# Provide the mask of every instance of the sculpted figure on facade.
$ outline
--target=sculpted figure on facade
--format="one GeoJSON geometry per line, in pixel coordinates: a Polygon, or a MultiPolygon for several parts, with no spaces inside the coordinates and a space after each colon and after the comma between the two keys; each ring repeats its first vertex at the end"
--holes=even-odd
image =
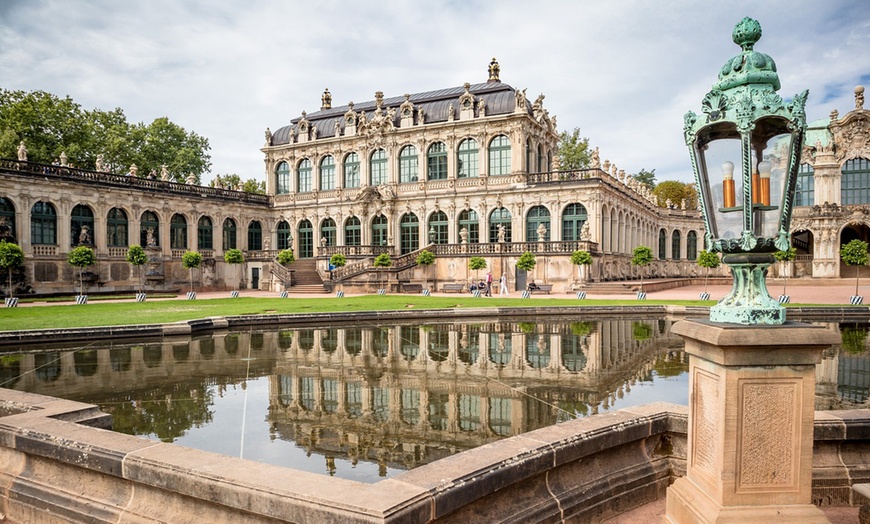
{"type": "Polygon", "coordinates": [[[518,89],[515,90],[516,104],[516,109],[525,109],[526,105],[526,88],[521,91],[518,89]]]}
{"type": "Polygon", "coordinates": [[[332,96],[328,88],[325,88],[321,98],[322,101],[321,110],[331,109],[332,96]]]}
{"type": "Polygon", "coordinates": [[[149,226],[146,230],[146,247],[155,247],[156,245],[155,232],[154,228],[149,226]]]}
{"type": "Polygon", "coordinates": [[[27,161],[27,149],[23,140],[19,144],[17,151],[18,160],[21,161],[27,161]]]}
{"type": "Polygon", "coordinates": [[[485,100],[481,97],[478,102],[478,108],[479,114],[478,112],[479,117],[484,117],[485,115],[485,100]]]}
{"type": "Polygon", "coordinates": [[[60,165],[64,167],[68,166],[68,158],[65,152],[66,151],[62,151],[60,155],[60,165]]]}
{"type": "Polygon", "coordinates": [[[332,136],[336,137],[340,136],[340,121],[341,120],[337,119],[334,122],[334,135],[332,136]]]}
{"type": "Polygon", "coordinates": [[[859,85],[855,87],[854,91],[855,95],[855,110],[863,110],[864,100],[864,87],[859,85]]]}
{"type": "Polygon", "coordinates": [[[584,240],[587,241],[591,240],[590,233],[590,228],[589,221],[587,218],[584,222],[581,228],[580,235],[580,240],[584,240]]]}
{"type": "Polygon", "coordinates": [[[83,225],[80,231],[78,242],[81,245],[91,245],[92,242],[89,225],[83,225]]]}
{"type": "Polygon", "coordinates": [[[541,223],[537,226],[536,232],[538,239],[539,242],[543,242],[545,238],[547,233],[547,229],[545,225],[541,223]]]}
{"type": "Polygon", "coordinates": [[[129,171],[127,176],[135,177],[138,176],[138,168],[135,163],[130,165],[129,171]]]}
{"type": "Polygon", "coordinates": [[[267,127],[265,131],[265,145],[266,147],[271,146],[272,137],[272,133],[269,127],[267,127]]]}
{"type": "Polygon", "coordinates": [[[506,240],[506,228],[503,224],[499,224],[497,234],[497,239],[498,243],[504,243],[506,240]]]}
{"type": "Polygon", "coordinates": [[[500,67],[494,56],[488,67],[488,74],[489,72],[488,82],[499,82],[500,67]]]}
{"type": "Polygon", "coordinates": [[[415,124],[420,125],[424,124],[425,120],[424,109],[420,106],[417,111],[417,120],[415,124]]]}
{"type": "Polygon", "coordinates": [[[186,178],[186,184],[191,185],[195,185],[196,183],[196,177],[193,173],[189,173],[187,177],[186,178]]]}
{"type": "Polygon", "coordinates": [[[161,167],[161,180],[165,181],[169,181],[170,179],[170,175],[166,164],[162,164],[161,167]]]}
{"type": "Polygon", "coordinates": [[[468,241],[468,230],[466,227],[462,227],[459,232],[460,239],[460,243],[465,245],[468,241]]]}
{"type": "Polygon", "coordinates": [[[605,159],[605,160],[602,166],[602,170],[607,174],[609,174],[610,170],[610,163],[609,159],[605,159]]]}
{"type": "Polygon", "coordinates": [[[105,172],[104,155],[100,154],[99,154],[98,154],[95,161],[95,170],[99,172],[105,172]]]}

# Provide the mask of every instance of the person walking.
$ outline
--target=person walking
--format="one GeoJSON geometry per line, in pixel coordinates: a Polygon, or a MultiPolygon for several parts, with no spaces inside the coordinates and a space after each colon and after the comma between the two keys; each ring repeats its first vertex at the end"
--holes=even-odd
{"type": "Polygon", "coordinates": [[[491,271],[488,271],[486,281],[486,287],[485,296],[488,297],[492,297],[491,291],[492,287],[493,279],[491,271]]]}
{"type": "Polygon", "coordinates": [[[509,295],[509,293],[507,287],[507,279],[506,274],[503,273],[500,278],[500,288],[499,295],[501,296],[505,296],[509,295]]]}

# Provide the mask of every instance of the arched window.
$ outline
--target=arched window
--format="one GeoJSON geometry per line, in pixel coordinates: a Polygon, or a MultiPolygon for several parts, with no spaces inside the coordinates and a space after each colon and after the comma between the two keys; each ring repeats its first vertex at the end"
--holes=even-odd
{"type": "Polygon", "coordinates": [[[0,197],[0,240],[5,240],[8,242],[16,242],[16,232],[15,209],[13,203],[8,199],[0,197]]]}
{"type": "Polygon", "coordinates": [[[489,333],[489,360],[494,364],[500,367],[509,365],[512,351],[512,339],[510,333],[489,333]]]}
{"type": "Polygon", "coordinates": [[[222,230],[223,234],[222,243],[222,248],[224,252],[230,249],[237,249],[237,228],[236,223],[232,218],[227,218],[223,223],[222,230]]]}
{"type": "Polygon", "coordinates": [[[586,208],[582,204],[574,203],[567,206],[563,212],[562,219],[562,240],[569,241],[577,241],[581,240],[581,230],[588,217],[586,208]]]}
{"type": "Polygon", "coordinates": [[[490,397],[489,404],[489,428],[496,434],[502,436],[510,436],[512,432],[513,411],[512,404],[512,399],[499,397],[490,397]]]}
{"type": "Polygon", "coordinates": [[[573,334],[569,335],[566,334],[562,336],[561,346],[562,364],[568,371],[577,372],[583,371],[586,365],[586,355],[583,350],[584,346],[584,342],[587,337],[573,334]]]}
{"type": "Polygon", "coordinates": [[[313,246],[314,238],[313,240],[314,231],[311,222],[306,219],[300,222],[297,230],[299,237],[298,241],[299,245],[299,258],[309,258],[313,257],[313,246]]]}
{"type": "Polygon", "coordinates": [[[448,241],[448,226],[447,215],[442,211],[438,211],[431,214],[429,220],[429,227],[427,230],[427,241],[437,244],[446,244],[448,241]]]}
{"type": "Polygon", "coordinates": [[[296,169],[296,191],[300,193],[309,193],[311,190],[311,160],[304,158],[299,162],[299,166],[296,169]]]}
{"type": "Polygon", "coordinates": [[[200,250],[213,250],[213,224],[211,219],[207,216],[203,216],[198,220],[197,229],[197,248],[200,250]]]}
{"type": "Polygon", "coordinates": [[[387,155],[384,149],[378,149],[371,155],[370,164],[370,173],[371,185],[378,186],[387,183],[388,179],[388,162],[387,155]]]}
{"type": "Polygon", "coordinates": [[[797,176],[797,180],[794,204],[796,206],[814,206],[814,168],[809,164],[801,164],[797,176]]]}
{"type": "Polygon", "coordinates": [[[276,172],[276,194],[289,194],[291,189],[290,186],[290,167],[288,163],[282,160],[276,167],[275,174],[276,172]]]}
{"type": "Polygon", "coordinates": [[[386,246],[388,241],[388,224],[387,219],[383,214],[373,217],[371,224],[372,224],[372,245],[379,246],[386,246]]]}
{"type": "Polygon", "coordinates": [[[185,217],[180,214],[174,214],[170,220],[170,249],[187,250],[187,222],[185,217]]]}
{"type": "Polygon", "coordinates": [[[665,229],[660,229],[659,234],[658,258],[661,260],[666,260],[666,251],[667,235],[665,229]]]}
{"type": "Polygon", "coordinates": [[[503,135],[499,135],[490,142],[489,149],[489,159],[488,174],[492,176],[501,175],[508,175],[511,171],[511,146],[508,137],[503,135]]]}
{"type": "Polygon", "coordinates": [[[494,243],[498,241],[500,227],[504,227],[504,242],[511,242],[511,214],[507,208],[501,207],[493,210],[490,215],[489,226],[489,242],[494,243]]]}
{"type": "Polygon", "coordinates": [[[526,358],[529,365],[535,369],[542,369],[548,367],[551,357],[551,352],[549,335],[539,334],[532,334],[527,335],[526,346],[527,353],[526,358]]]}
{"type": "Polygon", "coordinates": [[[842,168],[841,189],[841,196],[842,204],[846,205],[870,203],[870,160],[863,158],[856,158],[846,161],[842,168]]]}
{"type": "Polygon", "coordinates": [[[326,238],[326,246],[336,246],[336,226],[335,221],[331,218],[327,218],[322,221],[320,225],[321,234],[320,238],[322,243],[322,239],[326,238]]]}
{"type": "Polygon", "coordinates": [[[33,206],[31,212],[31,244],[57,244],[57,215],[54,206],[48,202],[38,201],[33,206]]]}
{"type": "Polygon", "coordinates": [[[539,241],[538,229],[542,224],[544,227],[544,232],[543,241],[549,241],[551,237],[550,216],[549,210],[543,206],[536,206],[531,208],[527,216],[526,225],[527,226],[526,237],[526,242],[535,242],[539,241]]]}
{"type": "Polygon", "coordinates": [[[399,167],[400,183],[418,182],[418,167],[419,157],[416,147],[412,145],[409,145],[402,148],[399,157],[399,167]]]}
{"type": "Polygon", "coordinates": [[[464,210],[459,214],[457,236],[461,242],[462,237],[461,233],[463,228],[467,230],[467,243],[479,243],[479,221],[478,214],[473,210],[464,210]]]}
{"type": "Polygon", "coordinates": [[[447,178],[447,150],[446,145],[442,142],[436,142],[429,147],[427,155],[427,172],[428,180],[439,180],[447,178]]]}
{"type": "Polygon", "coordinates": [[[128,244],[128,220],[126,212],[119,208],[113,208],[108,212],[107,219],[107,245],[110,247],[126,247],[128,244]]]}
{"type": "Polygon", "coordinates": [[[263,233],[261,223],[257,220],[249,222],[247,234],[248,232],[247,246],[249,251],[257,251],[262,250],[263,238],[263,233]]]}
{"type": "Polygon", "coordinates": [[[292,239],[290,226],[287,221],[282,220],[276,225],[277,235],[277,249],[281,250],[292,249],[292,239]]]}
{"type": "Polygon", "coordinates": [[[687,260],[692,261],[697,260],[697,233],[692,230],[687,233],[686,241],[687,245],[687,260]]]}
{"type": "Polygon", "coordinates": [[[356,188],[360,187],[360,162],[358,154],[352,152],[345,157],[343,165],[344,188],[356,188]]]}
{"type": "Polygon", "coordinates": [[[355,217],[350,217],[345,221],[344,232],[344,245],[349,246],[361,246],[361,223],[359,218],[355,217]]]}
{"type": "Polygon", "coordinates": [[[335,189],[335,161],[333,156],[327,155],[320,161],[320,190],[330,190],[335,189]]]}
{"type": "Polygon", "coordinates": [[[144,247],[155,247],[160,245],[160,228],[158,216],[154,212],[146,211],[141,215],[140,222],[140,245],[144,247]]]}
{"type": "Polygon", "coordinates": [[[400,223],[400,254],[405,254],[419,249],[419,221],[416,215],[411,212],[402,216],[400,223]]]}
{"type": "Polygon", "coordinates": [[[477,141],[472,138],[468,138],[460,142],[457,152],[457,174],[458,178],[479,177],[479,153],[477,141]]]}
{"type": "Polygon", "coordinates": [[[539,173],[547,171],[544,165],[544,160],[545,158],[543,153],[543,149],[540,144],[537,149],[537,167],[536,171],[539,173]]]}
{"type": "Polygon", "coordinates": [[[671,245],[672,259],[675,260],[680,260],[681,244],[681,234],[679,230],[674,230],[672,233],[672,247],[671,245]]]}
{"type": "Polygon", "coordinates": [[[94,245],[94,214],[90,207],[85,205],[79,204],[74,207],[71,213],[70,222],[71,246],[84,245],[94,245]]]}

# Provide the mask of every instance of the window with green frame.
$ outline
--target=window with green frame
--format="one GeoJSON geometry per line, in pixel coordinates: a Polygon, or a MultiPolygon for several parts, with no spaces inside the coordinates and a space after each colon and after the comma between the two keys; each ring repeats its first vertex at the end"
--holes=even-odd
{"type": "Polygon", "coordinates": [[[419,249],[419,221],[416,215],[411,212],[402,216],[400,223],[400,254],[406,254],[419,249]]]}
{"type": "Polygon", "coordinates": [[[507,208],[501,207],[493,210],[490,215],[489,226],[489,242],[494,243],[498,242],[498,238],[499,226],[504,226],[505,230],[505,242],[511,242],[511,214],[507,208]]]}
{"type": "Polygon", "coordinates": [[[473,210],[463,210],[458,217],[458,223],[457,238],[461,240],[461,236],[460,234],[463,228],[467,229],[468,235],[467,243],[479,243],[479,219],[477,213],[473,210]]]}
{"type": "Polygon", "coordinates": [[[561,352],[562,364],[568,371],[577,372],[583,371],[586,365],[587,358],[584,349],[584,345],[588,343],[585,336],[580,336],[572,334],[563,334],[561,342],[561,352]]]}
{"type": "Polygon", "coordinates": [[[10,200],[0,197],[0,238],[6,239],[7,241],[16,242],[17,235],[16,234],[15,207],[10,200]]]}
{"type": "Polygon", "coordinates": [[[248,250],[255,251],[263,250],[263,232],[261,222],[254,220],[249,223],[248,228],[248,250]]]}
{"type": "Polygon", "coordinates": [[[197,231],[197,245],[199,250],[213,250],[213,224],[211,219],[207,216],[203,216],[198,220],[197,231]]]}
{"type": "Polygon", "coordinates": [[[378,149],[371,155],[370,164],[370,175],[371,185],[377,186],[388,183],[388,160],[387,155],[384,149],[378,149]]]}
{"type": "Polygon", "coordinates": [[[277,236],[277,249],[281,250],[292,249],[291,236],[291,229],[289,223],[281,219],[276,226],[277,236]]]}
{"type": "Polygon", "coordinates": [[[681,244],[681,234],[679,230],[674,230],[672,233],[672,242],[671,251],[673,260],[680,260],[681,244]]]}
{"type": "Polygon", "coordinates": [[[126,247],[128,244],[128,220],[126,212],[119,208],[113,208],[108,212],[107,219],[107,245],[110,247],[126,247]]]}
{"type": "Polygon", "coordinates": [[[345,158],[343,164],[344,188],[356,188],[360,187],[360,162],[358,154],[351,152],[345,158]]]}
{"type": "Polygon", "coordinates": [[[588,218],[587,210],[581,203],[574,203],[567,206],[563,212],[562,219],[562,240],[569,241],[577,241],[581,240],[581,232],[583,225],[588,218]]]}
{"type": "Polygon", "coordinates": [[[500,367],[507,366],[510,362],[512,350],[512,338],[510,333],[489,333],[489,361],[500,367]]]}
{"type": "Polygon", "coordinates": [[[284,161],[278,163],[275,170],[276,178],[276,194],[289,194],[291,190],[290,185],[290,168],[288,163],[284,161]]]}
{"type": "Polygon", "coordinates": [[[379,246],[386,246],[388,241],[388,222],[386,217],[382,214],[380,214],[372,219],[372,245],[379,246]]]}
{"type": "Polygon", "coordinates": [[[53,205],[47,202],[39,201],[33,205],[31,212],[31,244],[57,244],[57,214],[53,205]]]}
{"type": "Polygon", "coordinates": [[[84,245],[92,245],[95,243],[94,214],[90,207],[86,205],[79,204],[74,207],[71,213],[70,222],[71,246],[84,245]],[[87,233],[83,234],[82,231],[86,229],[87,233]]]}
{"type": "Polygon", "coordinates": [[[429,147],[427,154],[427,174],[428,180],[441,180],[447,178],[447,150],[446,145],[442,142],[436,142],[429,147]]]}
{"type": "Polygon", "coordinates": [[[527,216],[526,223],[526,242],[535,242],[539,241],[538,234],[538,227],[543,224],[546,230],[543,240],[548,242],[551,237],[550,214],[549,210],[544,206],[533,206],[530,210],[527,216]]]}
{"type": "Polygon", "coordinates": [[[330,190],[335,189],[335,161],[333,156],[327,155],[320,161],[320,183],[319,190],[330,190]]]}
{"type": "Polygon", "coordinates": [[[549,335],[545,334],[536,333],[527,335],[526,344],[526,360],[531,367],[535,369],[543,369],[548,366],[551,358],[551,352],[549,335]]]}
{"type": "Polygon", "coordinates": [[[431,237],[434,231],[434,238],[427,238],[427,242],[432,241],[436,244],[448,244],[448,224],[447,215],[442,211],[438,211],[431,214],[429,220],[429,227],[427,230],[427,235],[431,237]]]}
{"type": "Polygon", "coordinates": [[[141,215],[140,222],[140,245],[144,247],[160,245],[160,227],[158,215],[151,211],[146,211],[141,215]],[[152,242],[149,243],[149,230],[152,242]]]}
{"type": "Polygon", "coordinates": [[[322,221],[320,226],[321,232],[320,239],[326,239],[326,246],[336,246],[336,226],[335,221],[331,218],[327,218],[322,221]]]}
{"type": "Polygon", "coordinates": [[[697,242],[698,238],[696,232],[692,230],[687,233],[686,241],[687,247],[687,260],[692,261],[697,260],[697,242]]]}
{"type": "Polygon", "coordinates": [[[667,235],[665,229],[660,229],[659,234],[658,259],[665,260],[666,258],[666,253],[667,235]]]}
{"type": "Polygon", "coordinates": [[[355,217],[350,217],[345,221],[344,232],[344,245],[349,246],[361,246],[361,223],[359,218],[355,217]]]}
{"type": "Polygon", "coordinates": [[[298,165],[297,170],[297,192],[312,192],[312,165],[310,159],[302,159],[298,165]]]}
{"type": "Polygon", "coordinates": [[[224,252],[230,249],[237,249],[237,227],[235,221],[228,217],[223,223],[222,228],[222,248],[224,252]]]}
{"type": "Polygon", "coordinates": [[[794,206],[798,207],[803,206],[814,206],[814,168],[809,164],[801,164],[798,171],[795,195],[794,206]]]}
{"type": "Polygon", "coordinates": [[[182,214],[174,214],[170,220],[170,245],[171,249],[183,250],[187,250],[187,220],[182,214]]]}
{"type": "Polygon", "coordinates": [[[477,141],[472,138],[468,138],[460,142],[457,152],[457,177],[462,178],[479,177],[479,151],[477,141]]]}
{"type": "Polygon", "coordinates": [[[488,174],[492,176],[503,175],[508,175],[511,171],[511,148],[510,141],[506,135],[498,135],[490,142],[489,149],[489,159],[488,174]]]}
{"type": "Polygon", "coordinates": [[[418,182],[418,168],[419,156],[416,147],[412,145],[407,145],[400,151],[399,160],[399,171],[400,183],[418,182]]]}
{"type": "Polygon", "coordinates": [[[843,205],[862,204],[870,203],[870,160],[863,158],[855,158],[845,162],[841,171],[842,175],[841,182],[841,199],[843,205]]]}

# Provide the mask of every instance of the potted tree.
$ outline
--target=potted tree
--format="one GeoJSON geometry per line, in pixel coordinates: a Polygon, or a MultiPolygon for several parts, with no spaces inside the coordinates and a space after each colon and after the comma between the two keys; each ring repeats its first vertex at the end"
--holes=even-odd
{"type": "MultiPolygon", "coordinates": [[[[534,254],[528,251],[522,253],[518,259],[517,258],[516,267],[521,270],[527,272],[534,269],[536,264],[536,259],[534,254]]],[[[527,289],[522,292],[522,298],[530,298],[531,295],[530,290],[527,289]]]]}
{"type": "Polygon", "coordinates": [[[79,246],[70,251],[67,258],[69,264],[74,267],[78,268],[79,272],[80,287],[79,294],[76,298],[76,303],[80,305],[87,303],[87,296],[83,292],[83,274],[84,268],[93,265],[96,261],[95,255],[93,249],[85,246],[79,246]]]}
{"type": "Polygon", "coordinates": [[[5,307],[17,307],[18,299],[14,296],[14,289],[12,279],[13,270],[23,267],[24,261],[24,254],[22,249],[17,244],[0,240],[0,270],[6,270],[8,274],[8,286],[7,295],[5,299],[5,307]]]}
{"type": "Polygon", "coordinates": [[[641,280],[640,290],[637,295],[638,300],[646,300],[646,294],[644,291],[644,272],[642,268],[649,265],[653,260],[653,254],[651,248],[642,245],[637,247],[633,251],[633,255],[631,260],[631,264],[640,268],[641,280]]]}
{"type": "Polygon", "coordinates": [[[142,287],[142,271],[141,266],[147,263],[148,259],[147,255],[141,245],[136,244],[129,247],[125,260],[137,269],[138,283],[138,292],[136,295],[136,302],[144,302],[146,299],[146,295],[143,291],[142,287]]]}
{"type": "Polygon", "coordinates": [[[577,299],[586,299],[586,292],[582,288],[588,279],[585,273],[592,264],[593,262],[593,258],[589,252],[582,250],[577,250],[572,253],[570,260],[572,264],[579,267],[583,266],[583,271],[580,276],[580,280],[581,290],[577,292],[577,299]]]}
{"type": "MultiPolygon", "coordinates": [[[[426,268],[433,265],[435,261],[435,254],[427,249],[423,249],[417,256],[415,261],[418,265],[425,266],[426,268]]],[[[428,276],[426,276],[424,281],[423,292],[423,296],[430,296],[430,291],[428,288],[428,276]]],[[[428,273],[428,268],[424,271],[428,273]]]]}
{"type": "MultiPolygon", "coordinates": [[[[468,268],[475,271],[475,278],[473,283],[476,284],[479,280],[479,270],[486,269],[487,265],[485,258],[481,257],[470,257],[468,264],[468,268]]],[[[475,289],[473,294],[476,296],[480,296],[479,290],[475,289]]]]}
{"type": "Polygon", "coordinates": [[[859,285],[859,274],[860,266],[866,265],[868,261],[868,243],[860,240],[855,239],[844,245],[842,245],[839,253],[842,261],[848,265],[856,267],[856,286],[855,295],[850,297],[850,303],[853,305],[859,305],[863,303],[863,297],[858,295],[859,285]]]}
{"type": "Polygon", "coordinates": [[[190,300],[194,300],[196,298],[196,294],[194,288],[193,270],[199,268],[202,263],[202,256],[200,253],[193,251],[186,251],[182,257],[182,266],[189,271],[190,281],[190,290],[187,294],[187,298],[190,300]]]}
{"type": "MultiPolygon", "coordinates": [[[[387,268],[392,265],[392,261],[389,253],[384,252],[378,255],[373,262],[373,266],[376,268],[387,268]]],[[[382,287],[378,289],[377,293],[381,295],[386,294],[386,288],[382,287]]],[[[384,282],[384,286],[387,284],[384,282]]]]}
{"type": "Polygon", "coordinates": [[[787,250],[774,252],[775,259],[779,262],[780,268],[780,272],[783,278],[783,291],[779,298],[779,303],[786,304],[790,302],[790,298],[786,293],[786,289],[788,274],[788,263],[794,260],[796,256],[796,249],[792,247],[787,250]]]}
{"type": "Polygon", "coordinates": [[[717,254],[703,249],[699,254],[697,260],[697,264],[701,267],[705,268],[705,285],[704,292],[700,294],[700,300],[709,300],[710,296],[708,292],[708,281],[710,269],[714,269],[720,266],[721,260],[717,254]]]}
{"type": "MultiPolygon", "coordinates": [[[[340,268],[345,266],[347,262],[346,256],[340,253],[335,253],[330,257],[329,264],[336,268],[340,268]]],[[[336,298],[344,298],[344,293],[343,289],[339,289],[336,293],[336,298]]]]}
{"type": "MultiPolygon", "coordinates": [[[[224,253],[224,261],[229,264],[234,265],[240,265],[244,263],[244,255],[242,251],[234,248],[230,249],[224,253]]],[[[231,292],[231,298],[237,298],[239,295],[239,284],[242,279],[241,273],[239,276],[239,280],[236,285],[236,289],[231,292]]]]}

